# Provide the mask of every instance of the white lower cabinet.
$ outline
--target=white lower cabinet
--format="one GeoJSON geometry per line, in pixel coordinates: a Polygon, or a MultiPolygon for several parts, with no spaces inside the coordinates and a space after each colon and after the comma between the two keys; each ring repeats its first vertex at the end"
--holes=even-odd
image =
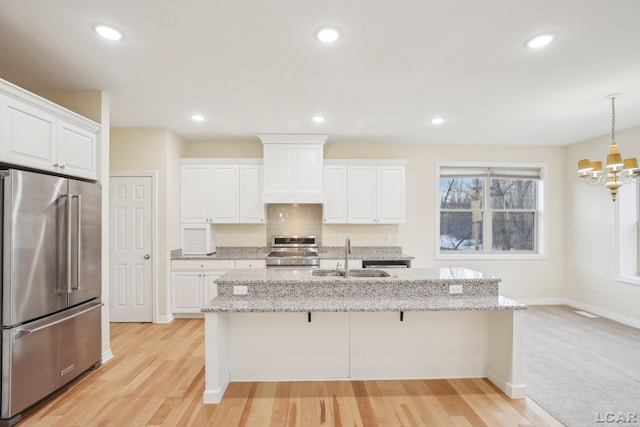
{"type": "Polygon", "coordinates": [[[172,260],[172,313],[177,314],[201,314],[201,308],[217,295],[217,287],[216,280],[231,269],[238,268],[265,268],[267,262],[263,259],[244,259],[240,260],[172,260]]]}
{"type": "Polygon", "coordinates": [[[236,260],[235,263],[235,268],[266,268],[266,260],[262,259],[255,259],[251,260],[247,259],[244,259],[240,260],[236,260]]]}
{"type": "Polygon", "coordinates": [[[172,311],[174,314],[195,313],[200,313],[201,308],[217,295],[217,287],[215,281],[221,276],[231,269],[235,268],[235,261],[231,260],[196,261],[186,260],[176,260],[172,262],[172,311]]]}

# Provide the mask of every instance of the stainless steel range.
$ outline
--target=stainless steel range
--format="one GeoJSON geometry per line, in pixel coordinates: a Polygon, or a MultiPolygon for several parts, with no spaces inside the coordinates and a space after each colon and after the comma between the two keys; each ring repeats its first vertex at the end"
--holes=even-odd
{"type": "Polygon", "coordinates": [[[318,245],[316,236],[274,236],[271,245],[271,252],[266,256],[266,263],[267,267],[288,267],[292,268],[297,267],[317,267],[320,263],[320,259],[318,253],[318,245]]]}

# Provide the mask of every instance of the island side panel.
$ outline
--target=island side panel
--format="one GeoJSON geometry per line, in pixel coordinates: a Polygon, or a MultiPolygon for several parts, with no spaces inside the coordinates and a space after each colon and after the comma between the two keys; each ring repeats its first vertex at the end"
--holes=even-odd
{"type": "Polygon", "coordinates": [[[489,317],[489,360],[486,377],[510,397],[516,399],[525,397],[524,371],[523,360],[523,336],[524,310],[506,310],[502,311],[491,311],[489,317]]]}
{"type": "Polygon", "coordinates": [[[224,394],[229,382],[227,339],[227,313],[206,312],[205,315],[205,389],[203,395],[203,403],[208,404],[216,404],[220,402],[224,394]]]}
{"type": "Polygon", "coordinates": [[[351,361],[350,370],[352,379],[424,379],[485,377],[488,358],[488,314],[484,311],[437,311],[435,312],[404,312],[402,322],[399,312],[369,312],[351,313],[351,361]]]}
{"type": "Polygon", "coordinates": [[[315,312],[311,313],[311,323],[307,312],[287,313],[229,313],[228,334],[229,372],[232,381],[312,380],[325,379],[345,379],[349,377],[349,313],[333,313],[315,312]]]}

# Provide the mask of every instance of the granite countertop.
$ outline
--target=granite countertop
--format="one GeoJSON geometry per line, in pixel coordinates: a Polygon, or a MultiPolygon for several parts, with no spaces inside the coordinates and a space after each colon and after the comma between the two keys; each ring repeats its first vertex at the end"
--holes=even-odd
{"type": "Polygon", "coordinates": [[[182,255],[182,249],[176,249],[171,251],[171,260],[226,260],[249,259],[265,259],[269,252],[269,249],[265,247],[218,247],[214,254],[206,255],[182,255]]]}
{"type": "Polygon", "coordinates": [[[244,299],[236,297],[215,297],[209,304],[202,308],[202,312],[377,312],[400,311],[473,311],[500,310],[526,310],[527,306],[502,296],[492,297],[454,297],[408,298],[353,298],[331,297],[299,298],[244,299]]]}
{"type": "MultiPolygon", "coordinates": [[[[402,253],[402,247],[398,246],[352,246],[351,249],[350,259],[386,260],[411,260],[415,258],[408,254],[402,253]]],[[[331,259],[344,260],[345,256],[345,250],[344,246],[323,246],[319,248],[319,255],[321,259],[331,259]]]]}
{"type": "Polygon", "coordinates": [[[454,284],[459,283],[496,283],[501,282],[499,278],[466,268],[456,267],[442,267],[435,268],[380,269],[389,273],[390,277],[352,277],[346,278],[339,276],[314,276],[311,269],[235,269],[228,272],[216,280],[219,286],[229,284],[235,285],[258,284],[291,284],[314,285],[331,283],[342,284],[350,282],[362,284],[379,282],[384,284],[399,283],[406,285],[414,285],[422,283],[454,284]]]}
{"type": "Polygon", "coordinates": [[[388,269],[389,277],[366,278],[319,276],[313,276],[310,270],[240,269],[230,271],[217,280],[218,296],[202,309],[203,312],[295,312],[318,311],[332,312],[357,311],[409,311],[512,310],[527,309],[525,305],[499,295],[499,278],[464,268],[435,268],[431,269],[388,269]],[[234,295],[234,286],[247,286],[247,295],[234,295]],[[461,294],[450,294],[449,285],[460,285],[461,294]]]}
{"type": "MultiPolygon", "coordinates": [[[[171,260],[225,260],[248,259],[264,259],[270,251],[269,247],[218,247],[214,254],[206,255],[183,255],[181,249],[171,250],[171,260]]],[[[401,246],[353,246],[350,259],[391,260],[410,260],[415,258],[413,256],[403,253],[401,246]]],[[[319,257],[322,259],[345,259],[344,247],[321,246],[319,249],[319,257]]]]}

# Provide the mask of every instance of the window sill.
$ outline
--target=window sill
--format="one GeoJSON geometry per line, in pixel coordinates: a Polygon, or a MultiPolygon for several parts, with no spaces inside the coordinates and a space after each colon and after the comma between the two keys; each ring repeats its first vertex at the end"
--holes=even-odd
{"type": "Polygon", "coordinates": [[[636,285],[640,286],[640,276],[618,276],[614,278],[614,281],[629,284],[636,285]]]}
{"type": "Polygon", "coordinates": [[[548,258],[546,255],[534,253],[528,254],[469,254],[465,253],[453,254],[448,254],[436,253],[436,260],[539,260],[548,258]]]}

